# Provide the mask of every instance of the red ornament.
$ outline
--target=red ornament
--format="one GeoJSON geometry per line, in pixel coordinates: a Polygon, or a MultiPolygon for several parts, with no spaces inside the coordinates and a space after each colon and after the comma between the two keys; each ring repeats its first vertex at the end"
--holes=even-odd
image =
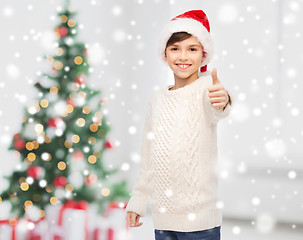
{"type": "Polygon", "coordinates": [[[106,141],[105,144],[105,148],[110,149],[112,148],[112,146],[110,142],[108,141],[106,141]]]}
{"type": "Polygon", "coordinates": [[[80,75],[75,78],[75,82],[81,85],[81,84],[85,84],[86,82],[86,76],[84,75],[80,75]]]}
{"type": "Polygon", "coordinates": [[[74,102],[74,100],[69,98],[70,99],[67,99],[66,103],[73,106],[74,108],[76,106],[74,102]]]}
{"type": "Polygon", "coordinates": [[[27,176],[31,177],[35,179],[39,179],[43,176],[44,172],[42,168],[38,166],[30,166],[27,170],[27,176]]]}
{"type": "Polygon", "coordinates": [[[127,206],[128,202],[126,201],[123,202],[123,206],[122,206],[121,202],[122,204],[122,202],[113,201],[108,205],[108,209],[112,209],[121,208],[125,209],[127,206]]]}
{"type": "Polygon", "coordinates": [[[13,136],[14,140],[19,139],[20,139],[20,135],[21,137],[20,133],[17,133],[13,136]]]}
{"type": "Polygon", "coordinates": [[[26,142],[25,140],[21,139],[16,139],[14,142],[14,148],[18,150],[23,150],[25,148],[26,142]]]}
{"type": "Polygon", "coordinates": [[[94,184],[94,182],[95,184],[97,180],[97,176],[94,174],[92,174],[88,176],[85,178],[85,184],[88,186],[90,186],[94,184]]]}
{"type": "Polygon", "coordinates": [[[63,187],[67,184],[67,180],[66,177],[62,176],[58,176],[54,178],[53,182],[54,186],[59,187],[63,187]]]}
{"type": "Polygon", "coordinates": [[[63,121],[61,118],[55,117],[57,118],[53,118],[49,119],[48,124],[49,127],[56,127],[54,128],[59,127],[60,124],[64,122],[63,121]]]}
{"type": "Polygon", "coordinates": [[[67,35],[68,33],[68,29],[65,27],[60,27],[58,30],[59,33],[61,37],[63,37],[67,35]]]}
{"type": "Polygon", "coordinates": [[[77,151],[75,152],[74,152],[72,156],[73,160],[78,161],[80,161],[84,159],[84,155],[81,151],[77,151]]]}

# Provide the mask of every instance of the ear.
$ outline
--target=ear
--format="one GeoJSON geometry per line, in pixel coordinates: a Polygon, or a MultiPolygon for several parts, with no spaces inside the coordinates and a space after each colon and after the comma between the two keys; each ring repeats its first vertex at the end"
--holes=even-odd
{"type": "Polygon", "coordinates": [[[206,58],[205,56],[202,56],[201,63],[203,63],[206,58]]]}
{"type": "Polygon", "coordinates": [[[164,53],[165,54],[164,59],[166,62],[167,60],[167,58],[166,49],[164,53]]]}

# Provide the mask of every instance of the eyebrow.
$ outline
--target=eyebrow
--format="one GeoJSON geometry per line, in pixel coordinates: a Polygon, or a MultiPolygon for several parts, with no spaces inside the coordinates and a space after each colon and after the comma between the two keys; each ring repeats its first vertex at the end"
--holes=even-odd
{"type": "MultiPolygon", "coordinates": [[[[193,45],[189,45],[189,47],[200,47],[202,46],[195,44],[191,44],[193,45]]],[[[180,44],[173,44],[170,46],[178,46],[180,44]]]]}

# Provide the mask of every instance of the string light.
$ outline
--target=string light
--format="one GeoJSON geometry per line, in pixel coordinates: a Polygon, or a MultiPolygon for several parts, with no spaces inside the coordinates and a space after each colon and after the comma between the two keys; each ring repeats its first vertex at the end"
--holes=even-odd
{"type": "Polygon", "coordinates": [[[26,145],[26,149],[30,151],[34,149],[34,144],[31,142],[27,142],[26,145]]]}
{"type": "Polygon", "coordinates": [[[61,70],[63,67],[63,63],[59,61],[55,61],[53,65],[53,68],[56,70],[61,70]]]}
{"type": "Polygon", "coordinates": [[[92,123],[90,126],[90,129],[92,132],[96,132],[98,129],[98,125],[96,123],[92,123]]]}
{"type": "Polygon", "coordinates": [[[31,142],[33,143],[34,147],[34,149],[38,149],[39,147],[39,143],[36,141],[31,142]]]}
{"type": "Polygon", "coordinates": [[[82,64],[83,60],[81,56],[76,56],[78,57],[75,57],[74,61],[76,65],[78,65],[82,64]]]}
{"type": "Polygon", "coordinates": [[[44,128],[42,124],[36,124],[34,128],[37,133],[42,133],[44,128]]]}
{"type": "Polygon", "coordinates": [[[110,194],[110,190],[107,188],[102,188],[101,193],[103,196],[109,196],[110,194]]]}
{"type": "Polygon", "coordinates": [[[41,200],[41,196],[39,194],[35,194],[33,195],[33,199],[35,202],[39,202],[41,200]]]}
{"type": "Polygon", "coordinates": [[[71,192],[72,192],[74,188],[71,184],[67,184],[65,187],[66,191],[71,192]]]}
{"type": "Polygon", "coordinates": [[[45,136],[44,139],[45,144],[46,143],[50,143],[52,140],[52,138],[48,136],[45,136]]]}
{"type": "Polygon", "coordinates": [[[96,138],[95,137],[91,137],[88,139],[88,143],[92,145],[94,145],[96,142],[96,138]]]}
{"type": "Polygon", "coordinates": [[[50,88],[50,93],[53,94],[57,94],[58,92],[58,88],[55,86],[50,88]]]}
{"type": "Polygon", "coordinates": [[[45,215],[45,211],[44,210],[40,210],[40,216],[42,219],[45,215]]]}
{"type": "Polygon", "coordinates": [[[80,137],[77,135],[73,135],[71,138],[72,142],[74,143],[78,143],[80,141],[80,137]]]}
{"type": "Polygon", "coordinates": [[[60,18],[62,23],[68,22],[67,21],[68,19],[66,15],[61,15],[60,18]]]}
{"type": "Polygon", "coordinates": [[[57,166],[59,170],[64,170],[66,167],[66,163],[62,161],[60,161],[57,166]]]}
{"type": "Polygon", "coordinates": [[[64,146],[67,148],[71,148],[73,144],[72,143],[71,141],[67,140],[64,142],[64,146]]]}
{"type": "Polygon", "coordinates": [[[43,98],[40,102],[40,106],[44,108],[46,108],[50,105],[49,104],[48,100],[44,99],[43,98]]]}
{"type": "Polygon", "coordinates": [[[42,160],[46,161],[50,161],[52,159],[52,155],[49,153],[45,152],[41,154],[41,156],[42,160]]]}
{"type": "Polygon", "coordinates": [[[73,91],[78,91],[80,87],[80,84],[78,83],[73,83],[71,88],[72,88],[73,91]]]}
{"type": "Polygon", "coordinates": [[[20,177],[22,178],[19,178],[19,182],[20,184],[27,181],[26,180],[24,177],[20,177]]]}
{"type": "Polygon", "coordinates": [[[47,57],[47,61],[51,63],[52,65],[54,61],[54,58],[50,56],[51,57],[47,57]]]}
{"type": "Polygon", "coordinates": [[[33,206],[33,202],[29,200],[28,200],[24,202],[25,211],[26,211],[28,207],[33,206]]]}
{"type": "Polygon", "coordinates": [[[21,190],[26,191],[30,188],[29,187],[28,183],[24,182],[23,181],[20,185],[21,190]]]}
{"type": "Polygon", "coordinates": [[[71,19],[67,21],[69,22],[66,24],[70,27],[74,27],[76,24],[75,20],[71,19]]]}
{"type": "Polygon", "coordinates": [[[100,129],[97,133],[97,134],[99,137],[103,137],[105,133],[105,130],[104,129],[100,129]]]}
{"type": "Polygon", "coordinates": [[[48,193],[51,193],[52,191],[52,189],[48,186],[46,186],[45,189],[48,193]]]}
{"type": "Polygon", "coordinates": [[[85,119],[81,118],[79,118],[76,122],[76,123],[79,127],[83,127],[85,124],[85,119]]]}
{"type": "Polygon", "coordinates": [[[92,155],[88,157],[88,162],[92,164],[96,163],[97,159],[96,156],[92,155]]]}
{"type": "Polygon", "coordinates": [[[58,56],[62,56],[64,52],[63,48],[60,48],[60,46],[57,50],[56,56],[57,55],[58,56]]]}
{"type": "Polygon", "coordinates": [[[31,154],[30,152],[27,156],[27,159],[32,162],[33,161],[36,159],[36,155],[35,154],[31,152],[31,154]]]}
{"type": "Polygon", "coordinates": [[[83,113],[85,114],[89,114],[90,112],[90,108],[88,106],[84,106],[82,110],[83,113]]]}
{"type": "Polygon", "coordinates": [[[86,98],[87,93],[86,93],[82,91],[81,90],[78,94],[78,96],[82,98],[86,98]]]}
{"type": "Polygon", "coordinates": [[[68,113],[72,113],[74,109],[74,107],[70,104],[69,103],[66,107],[66,112],[68,113]]]}
{"type": "Polygon", "coordinates": [[[56,205],[58,203],[58,199],[56,197],[52,197],[50,198],[50,202],[52,205],[56,205]]]}

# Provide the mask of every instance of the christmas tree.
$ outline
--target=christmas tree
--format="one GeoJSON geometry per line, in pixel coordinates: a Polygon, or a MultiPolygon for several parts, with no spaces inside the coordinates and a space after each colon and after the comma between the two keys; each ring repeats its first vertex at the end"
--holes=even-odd
{"type": "Polygon", "coordinates": [[[44,56],[47,60],[51,62],[52,68],[49,74],[45,74],[35,85],[39,92],[39,96],[33,107],[24,108],[24,117],[20,132],[14,135],[9,150],[15,150],[21,162],[8,178],[9,184],[8,188],[1,194],[0,201],[8,200],[12,205],[13,216],[22,217],[30,208],[40,212],[40,217],[44,216],[46,206],[50,204],[54,205],[60,202],[63,203],[68,200],[80,201],[84,200],[90,203],[98,204],[100,212],[112,201],[124,201],[130,196],[126,188],[126,182],[111,183],[110,176],[117,173],[118,169],[107,169],[103,162],[103,154],[105,150],[111,148],[111,143],[105,138],[110,130],[106,117],[102,112],[102,106],[104,102],[100,97],[101,92],[92,89],[86,84],[89,75],[88,52],[85,44],[76,40],[78,26],[75,17],[76,13],[69,10],[69,1],[66,0],[64,9],[58,13],[60,20],[59,24],[54,28],[57,44],[57,50],[54,56],[44,56]]]}

